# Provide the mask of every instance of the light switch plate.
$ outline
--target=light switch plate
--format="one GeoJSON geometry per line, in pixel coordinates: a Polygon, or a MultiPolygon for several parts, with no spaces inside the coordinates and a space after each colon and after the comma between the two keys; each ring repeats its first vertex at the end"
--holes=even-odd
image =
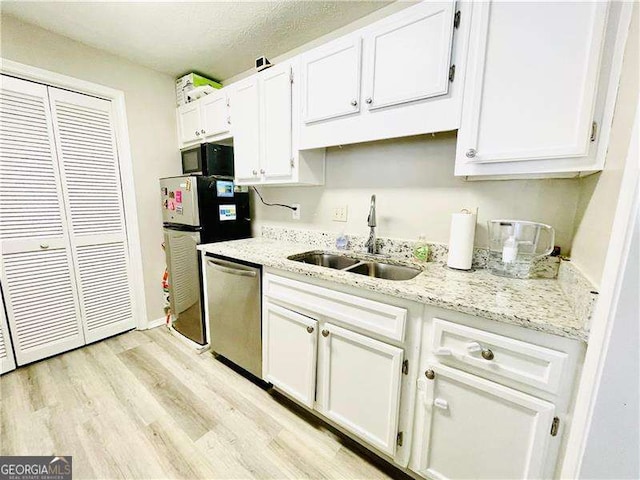
{"type": "Polygon", "coordinates": [[[334,221],[341,222],[346,222],[347,220],[348,212],[348,208],[347,204],[342,206],[336,207],[333,210],[332,220],[334,221]]]}

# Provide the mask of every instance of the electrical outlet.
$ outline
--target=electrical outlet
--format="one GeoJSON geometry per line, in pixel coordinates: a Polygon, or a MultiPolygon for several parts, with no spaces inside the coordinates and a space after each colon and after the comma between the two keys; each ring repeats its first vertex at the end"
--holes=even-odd
{"type": "Polygon", "coordinates": [[[348,211],[348,206],[346,205],[341,205],[343,206],[335,207],[333,210],[332,220],[334,221],[341,222],[345,222],[347,221],[348,211]]]}
{"type": "Polygon", "coordinates": [[[296,220],[300,220],[301,216],[301,208],[300,204],[291,204],[291,206],[296,208],[296,210],[292,210],[292,219],[296,220]]]}

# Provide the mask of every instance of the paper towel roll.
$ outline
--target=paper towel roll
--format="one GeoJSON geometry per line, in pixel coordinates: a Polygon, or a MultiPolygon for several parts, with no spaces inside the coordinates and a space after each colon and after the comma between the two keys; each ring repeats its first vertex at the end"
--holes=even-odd
{"type": "Polygon", "coordinates": [[[452,268],[463,270],[467,270],[471,269],[473,252],[476,222],[476,214],[465,211],[464,212],[452,214],[447,265],[452,268]]]}

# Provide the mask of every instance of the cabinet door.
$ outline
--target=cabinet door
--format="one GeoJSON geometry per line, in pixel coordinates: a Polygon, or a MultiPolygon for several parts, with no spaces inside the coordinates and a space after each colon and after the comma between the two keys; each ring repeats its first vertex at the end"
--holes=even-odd
{"type": "Polygon", "coordinates": [[[403,350],[328,323],[323,325],[320,340],[320,376],[318,388],[319,403],[317,407],[321,413],[385,453],[392,456],[395,452],[398,422],[403,350]]]}
{"type": "Polygon", "coordinates": [[[431,381],[423,377],[419,382],[418,408],[423,409],[423,431],[416,441],[421,442],[419,450],[418,473],[429,478],[446,479],[474,478],[499,479],[516,479],[541,478],[555,407],[550,403],[486,380],[446,367],[438,365],[429,367],[436,375],[431,381]]]}
{"type": "Polygon", "coordinates": [[[85,344],[76,292],[75,277],[68,237],[67,222],[63,207],[63,198],[48,101],[47,86],[2,76],[0,99],[0,277],[17,362],[20,366],[85,344]]]}
{"type": "Polygon", "coordinates": [[[261,171],[266,179],[291,177],[292,167],[292,86],[291,82],[292,68],[290,64],[285,64],[273,67],[260,75],[261,133],[262,156],[261,171]]]}
{"type": "Polygon", "coordinates": [[[264,306],[263,341],[263,361],[264,379],[271,383],[308,407],[313,408],[315,397],[316,372],[317,321],[313,319],[265,301],[264,306]]]}
{"type": "Polygon", "coordinates": [[[178,123],[180,140],[182,144],[193,143],[191,142],[199,141],[202,137],[202,128],[201,121],[200,104],[197,100],[186,104],[179,107],[177,112],[178,116],[178,123]]]}
{"type": "Polygon", "coordinates": [[[2,374],[15,369],[15,365],[13,349],[11,339],[9,333],[8,326],[2,294],[0,294],[0,374],[2,374]]]}
{"type": "Polygon", "coordinates": [[[386,22],[381,22],[378,27],[366,34],[364,38],[365,50],[365,102],[370,110],[377,108],[434,97],[448,93],[449,71],[453,33],[454,1],[438,3],[425,2],[410,8],[386,22]]]}
{"type": "Polygon", "coordinates": [[[256,181],[259,175],[260,149],[260,110],[257,78],[254,76],[235,87],[231,101],[231,115],[234,128],[234,158],[235,176],[237,181],[256,181]]]}
{"type": "Polygon", "coordinates": [[[302,115],[305,123],[310,123],[356,113],[360,111],[361,40],[360,36],[356,36],[336,41],[305,54],[301,58],[302,100],[302,115]]]}
{"type": "Polygon", "coordinates": [[[222,90],[211,93],[200,99],[200,110],[202,125],[202,129],[201,133],[205,136],[210,136],[219,135],[230,131],[230,118],[228,108],[228,100],[226,91],[222,90]]]}
{"type": "MultiPolygon", "coordinates": [[[[458,138],[456,175],[469,173],[459,166],[496,162],[512,162],[586,156],[590,142],[600,57],[604,36],[608,2],[554,2],[532,3],[508,2],[478,2],[474,7],[469,57],[470,61],[465,81],[464,106],[458,138]]],[[[489,173],[512,173],[509,171],[499,172],[494,169],[489,173]]]]}
{"type": "Polygon", "coordinates": [[[71,244],[75,266],[86,342],[92,342],[135,328],[133,287],[131,281],[128,241],[126,232],[119,163],[116,145],[111,101],[60,89],[49,87],[49,95],[53,126],[64,196],[64,203],[69,226],[71,244]]]}

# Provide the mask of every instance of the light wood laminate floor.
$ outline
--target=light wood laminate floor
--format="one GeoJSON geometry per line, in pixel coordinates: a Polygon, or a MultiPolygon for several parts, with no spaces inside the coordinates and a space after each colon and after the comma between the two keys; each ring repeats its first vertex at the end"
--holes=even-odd
{"type": "Polygon", "coordinates": [[[134,331],[24,367],[0,377],[0,455],[73,455],[73,478],[224,479],[262,478],[267,479],[381,479],[405,475],[353,447],[353,442],[336,435],[308,414],[296,410],[290,402],[272,395],[213,358],[210,353],[198,354],[164,328],[143,331],[134,331]]]}

